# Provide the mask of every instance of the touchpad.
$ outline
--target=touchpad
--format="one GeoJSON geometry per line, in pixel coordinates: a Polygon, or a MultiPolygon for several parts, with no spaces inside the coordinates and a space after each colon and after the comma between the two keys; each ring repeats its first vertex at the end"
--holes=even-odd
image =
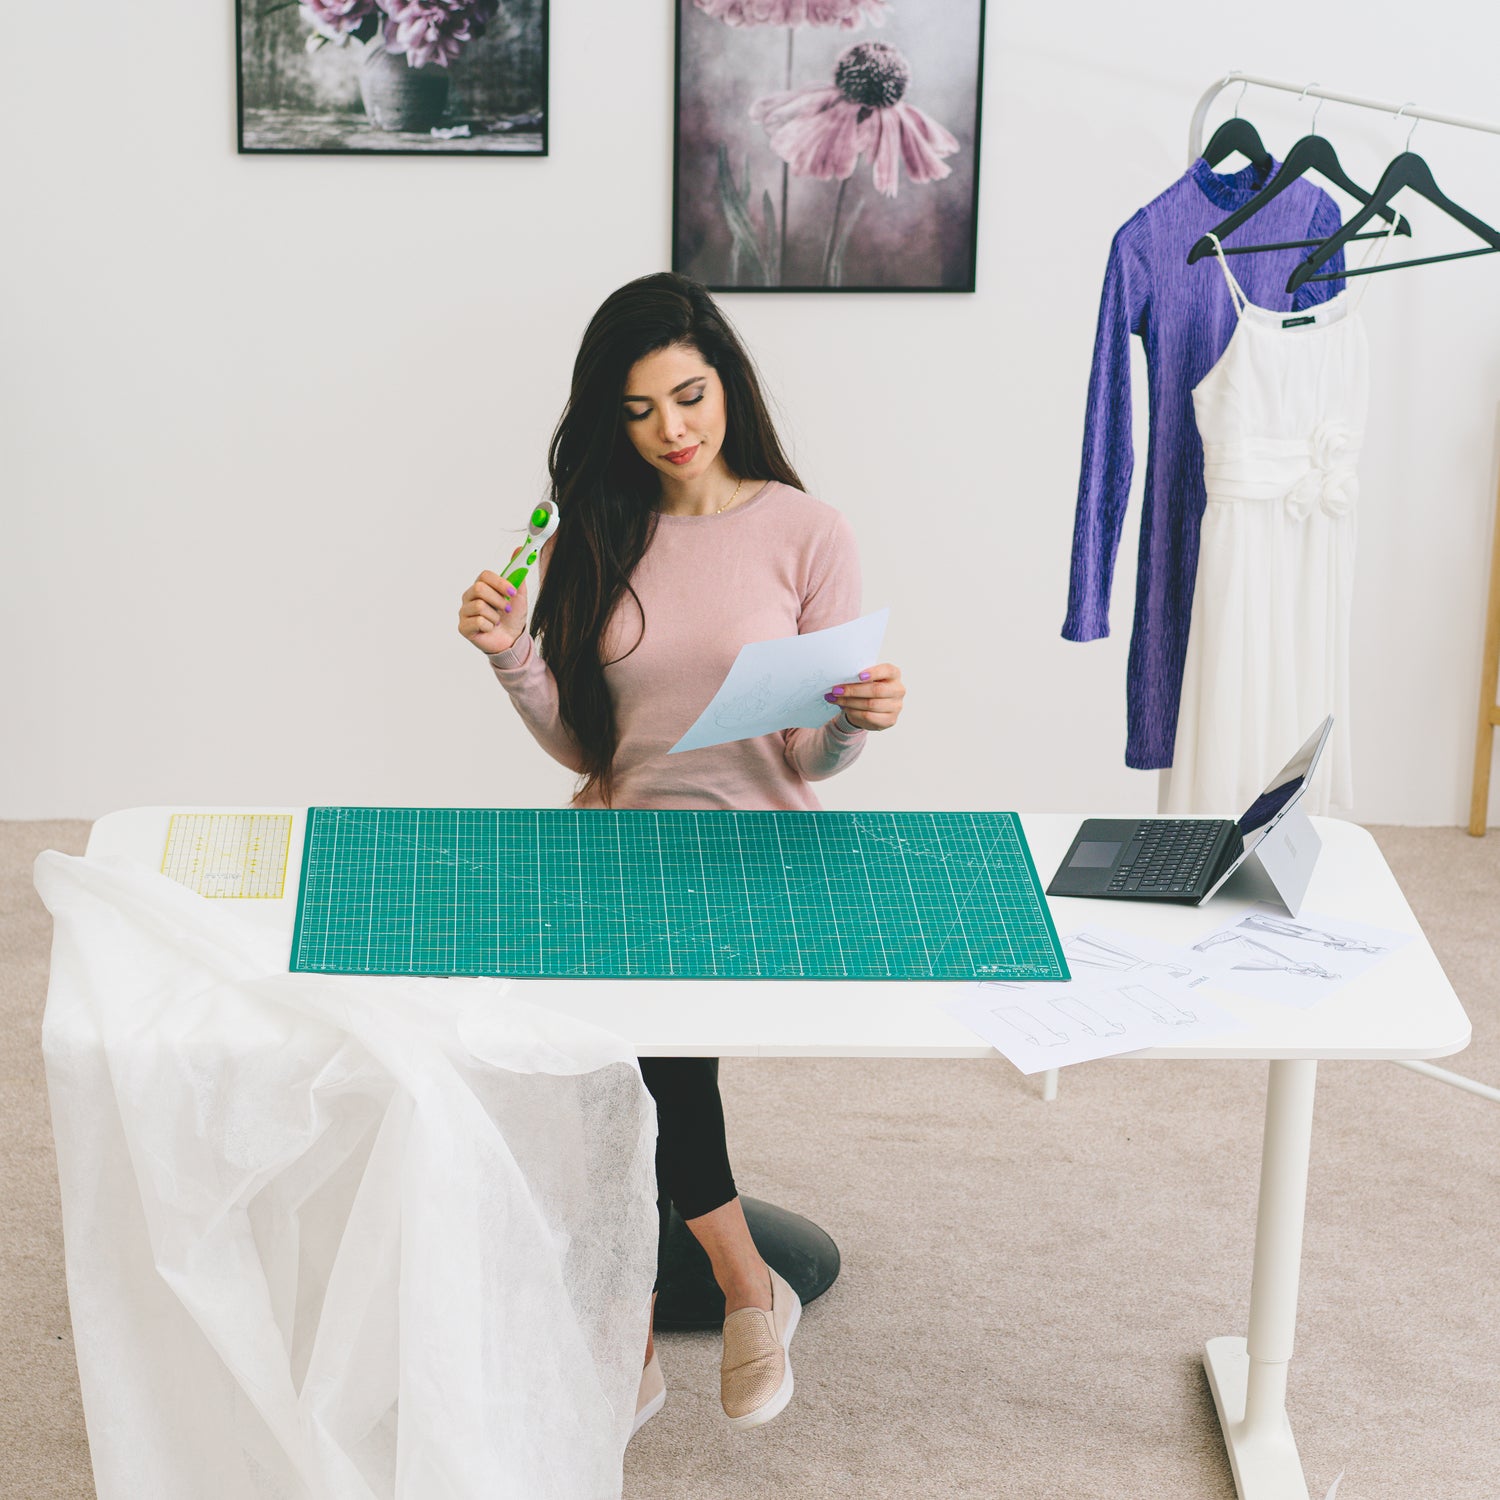
{"type": "Polygon", "coordinates": [[[1113,865],[1122,847],[1121,842],[1081,841],[1077,846],[1069,863],[1069,868],[1092,869],[1108,868],[1113,865]]]}

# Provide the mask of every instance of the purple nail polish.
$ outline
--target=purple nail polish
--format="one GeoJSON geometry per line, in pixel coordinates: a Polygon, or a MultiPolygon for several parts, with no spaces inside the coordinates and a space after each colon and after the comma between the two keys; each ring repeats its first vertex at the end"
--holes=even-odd
{"type": "Polygon", "coordinates": [[[861,672],[859,675],[861,681],[869,681],[871,678],[871,673],[867,671],[865,672],[861,672]]]}
{"type": "Polygon", "coordinates": [[[832,692],[824,695],[826,701],[830,703],[834,703],[837,701],[832,692]]]}
{"type": "Polygon", "coordinates": [[[833,694],[836,696],[842,696],[846,690],[842,686],[833,688],[833,694]]]}
{"type": "Polygon", "coordinates": [[[508,604],[504,606],[504,612],[511,612],[511,606],[508,604]]]}

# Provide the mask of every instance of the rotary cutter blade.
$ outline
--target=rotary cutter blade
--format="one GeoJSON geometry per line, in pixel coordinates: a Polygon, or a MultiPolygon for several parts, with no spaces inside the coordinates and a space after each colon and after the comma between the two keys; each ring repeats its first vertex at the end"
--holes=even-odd
{"type": "Polygon", "coordinates": [[[556,531],[560,517],[558,506],[550,499],[539,503],[529,518],[525,545],[508,566],[504,578],[514,587],[519,589],[538,559],[541,547],[556,531]]]}

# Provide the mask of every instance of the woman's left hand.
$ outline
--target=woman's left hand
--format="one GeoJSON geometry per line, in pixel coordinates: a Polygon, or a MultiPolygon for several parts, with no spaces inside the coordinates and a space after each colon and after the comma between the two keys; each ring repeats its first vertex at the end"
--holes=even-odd
{"type": "Polygon", "coordinates": [[[828,702],[841,708],[849,722],[857,728],[867,730],[883,730],[894,726],[902,710],[905,691],[899,667],[884,662],[861,673],[858,680],[838,685],[824,697],[828,702]]]}

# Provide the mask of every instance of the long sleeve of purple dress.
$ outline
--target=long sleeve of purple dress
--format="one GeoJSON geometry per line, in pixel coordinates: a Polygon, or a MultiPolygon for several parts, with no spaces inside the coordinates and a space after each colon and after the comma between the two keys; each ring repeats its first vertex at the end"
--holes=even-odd
{"type": "Polygon", "coordinates": [[[1109,636],[1108,610],[1117,553],[1134,466],[1130,357],[1130,336],[1140,336],[1150,297],[1149,233],[1144,210],[1132,217],[1114,236],[1106,268],[1089,383],[1068,610],[1062,634],[1069,640],[1082,642],[1109,636]]]}
{"type": "MultiPolygon", "coordinates": [[[[1147,362],[1149,420],[1134,617],[1127,669],[1126,765],[1143,770],[1171,765],[1205,498],[1202,449],[1192,411],[1192,390],[1223,354],[1238,319],[1219,268],[1210,257],[1188,266],[1190,246],[1260,190],[1268,179],[1252,167],[1235,174],[1215,174],[1200,157],[1186,174],[1123,225],[1111,244],[1101,299],[1089,386],[1072,550],[1068,608],[1062,633],[1069,640],[1086,641],[1108,636],[1112,582],[1134,468],[1130,359],[1132,335],[1141,338],[1147,362]]],[[[1265,243],[1327,238],[1341,224],[1337,204],[1308,178],[1293,183],[1230,238],[1232,243],[1265,243]]],[[[1306,250],[1285,250],[1238,257],[1235,269],[1252,302],[1285,312],[1315,305],[1342,289],[1343,279],[1308,283],[1289,299],[1284,284],[1306,250]]],[[[1342,253],[1326,269],[1343,272],[1342,253]]]]}

